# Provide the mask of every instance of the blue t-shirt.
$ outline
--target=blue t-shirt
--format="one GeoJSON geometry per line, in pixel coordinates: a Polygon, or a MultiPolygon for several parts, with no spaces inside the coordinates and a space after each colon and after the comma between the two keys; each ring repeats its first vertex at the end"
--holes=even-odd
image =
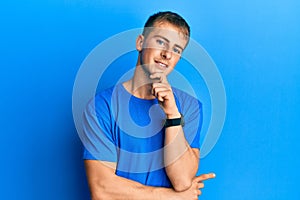
{"type": "MultiPolygon", "coordinates": [[[[165,170],[163,155],[164,149],[164,139],[165,129],[163,126],[165,118],[165,114],[159,105],[157,99],[148,100],[138,98],[132,95],[124,88],[122,84],[119,84],[114,87],[107,89],[96,95],[94,99],[89,102],[83,116],[83,131],[85,135],[83,141],[85,147],[83,159],[99,160],[113,162],[117,162],[116,174],[123,177],[151,186],[172,187],[165,170]]],[[[172,87],[178,109],[184,117],[185,124],[183,128],[186,140],[192,148],[200,148],[200,131],[202,124],[202,105],[197,99],[178,89],[172,87]]]]}

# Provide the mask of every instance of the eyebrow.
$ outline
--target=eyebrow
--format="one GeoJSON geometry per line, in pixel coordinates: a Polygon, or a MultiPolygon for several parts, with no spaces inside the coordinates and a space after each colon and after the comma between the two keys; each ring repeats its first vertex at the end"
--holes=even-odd
{"type": "MultiPolygon", "coordinates": [[[[169,40],[163,36],[159,35],[154,35],[154,37],[157,37],[161,38],[165,40],[169,43],[171,41],[169,40]]],[[[179,48],[180,48],[183,52],[184,48],[177,44],[174,45],[179,48]]]]}

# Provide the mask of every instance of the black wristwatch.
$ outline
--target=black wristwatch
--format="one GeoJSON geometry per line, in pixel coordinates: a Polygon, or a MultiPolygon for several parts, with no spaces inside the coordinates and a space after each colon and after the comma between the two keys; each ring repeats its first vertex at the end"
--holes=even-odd
{"type": "Polygon", "coordinates": [[[182,114],[181,113],[181,117],[180,118],[166,119],[164,125],[165,128],[173,126],[176,126],[181,125],[183,128],[185,121],[184,123],[184,118],[182,114]]]}

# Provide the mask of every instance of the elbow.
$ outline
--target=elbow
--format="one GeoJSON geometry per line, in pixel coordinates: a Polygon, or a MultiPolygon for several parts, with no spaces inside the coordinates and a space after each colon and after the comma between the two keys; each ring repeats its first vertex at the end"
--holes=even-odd
{"type": "Polygon", "coordinates": [[[109,195],[108,195],[104,192],[99,191],[95,192],[91,192],[91,200],[105,200],[109,199],[109,195]]]}
{"type": "Polygon", "coordinates": [[[107,198],[105,194],[104,193],[99,191],[100,192],[91,192],[91,200],[105,200],[107,198]]]}
{"type": "Polygon", "coordinates": [[[181,192],[186,190],[190,188],[192,184],[192,181],[189,179],[180,179],[182,180],[178,180],[174,181],[173,186],[174,190],[177,192],[181,192]]]}
{"type": "Polygon", "coordinates": [[[101,200],[104,198],[100,196],[101,195],[95,194],[92,193],[91,196],[91,200],[101,200]]]}
{"type": "Polygon", "coordinates": [[[190,188],[192,184],[194,176],[190,173],[186,174],[188,173],[170,173],[170,171],[167,171],[167,174],[170,180],[174,190],[177,192],[181,192],[186,190],[190,188]]]}
{"type": "Polygon", "coordinates": [[[98,182],[94,184],[93,187],[90,188],[91,200],[105,200],[109,199],[109,195],[110,197],[108,190],[105,185],[106,184],[102,184],[102,182],[98,182]]]}

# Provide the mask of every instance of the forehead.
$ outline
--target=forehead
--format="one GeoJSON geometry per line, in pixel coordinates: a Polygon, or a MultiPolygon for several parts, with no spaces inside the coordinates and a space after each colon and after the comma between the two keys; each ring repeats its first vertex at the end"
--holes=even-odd
{"type": "Polygon", "coordinates": [[[148,38],[149,37],[160,36],[167,39],[172,43],[178,44],[179,45],[183,47],[185,47],[186,44],[188,40],[187,36],[184,34],[180,28],[167,22],[156,22],[149,32],[148,38]]]}

